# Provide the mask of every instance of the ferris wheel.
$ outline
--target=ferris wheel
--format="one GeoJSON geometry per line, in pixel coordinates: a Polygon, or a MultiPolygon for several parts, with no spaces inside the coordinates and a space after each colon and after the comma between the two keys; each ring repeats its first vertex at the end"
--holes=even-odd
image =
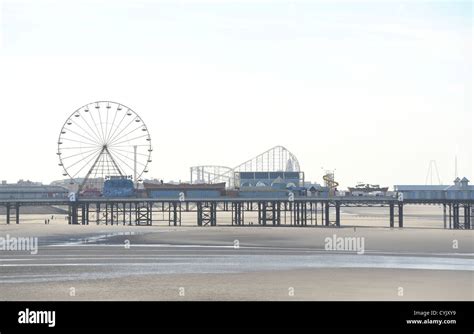
{"type": "Polygon", "coordinates": [[[63,176],[69,176],[72,184],[80,178],[80,189],[84,187],[88,181],[95,180],[103,183],[105,179],[112,177],[133,178],[134,182],[140,182],[143,174],[148,172],[147,166],[151,161],[152,146],[148,129],[141,117],[131,109],[122,104],[109,101],[98,101],[83,106],[75,111],[68,117],[61,130],[58,141],[58,149],[57,154],[60,161],[59,165],[64,169],[63,176]]]}

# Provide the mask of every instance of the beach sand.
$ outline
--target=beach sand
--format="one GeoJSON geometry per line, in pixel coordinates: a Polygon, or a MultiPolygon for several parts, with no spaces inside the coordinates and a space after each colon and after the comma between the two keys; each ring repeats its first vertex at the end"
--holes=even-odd
{"type": "Polygon", "coordinates": [[[365,227],[354,225],[340,228],[312,227],[238,227],[226,226],[208,227],[186,226],[170,227],[166,224],[147,226],[99,225],[71,226],[58,216],[47,226],[36,215],[18,224],[0,225],[0,237],[37,237],[40,247],[37,255],[32,255],[24,252],[0,251],[0,300],[468,300],[473,301],[474,263],[474,231],[428,228],[439,225],[440,221],[432,221],[434,208],[414,207],[411,218],[419,227],[388,228],[388,217],[374,212],[372,207],[365,211],[348,213],[346,219],[351,218],[369,225],[365,227]],[[327,237],[358,238],[364,241],[364,254],[326,249],[327,237]],[[239,248],[234,248],[237,240],[239,248]]]}

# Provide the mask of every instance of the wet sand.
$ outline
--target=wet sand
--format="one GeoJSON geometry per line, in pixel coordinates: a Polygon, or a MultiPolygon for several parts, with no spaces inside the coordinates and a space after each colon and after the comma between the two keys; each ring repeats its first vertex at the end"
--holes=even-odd
{"type": "MultiPolygon", "coordinates": [[[[170,227],[166,225],[146,227],[115,225],[72,226],[59,219],[54,219],[49,226],[29,220],[18,224],[0,225],[0,236],[37,237],[40,247],[37,255],[16,251],[0,251],[0,300],[468,300],[473,301],[474,263],[474,231],[454,230],[422,227],[418,228],[356,227],[329,228],[321,227],[234,227],[230,226],[202,227],[190,226],[170,227]],[[326,239],[334,236],[364,239],[364,253],[325,249],[326,239]]],[[[385,226],[385,217],[378,217],[372,212],[366,212],[378,225],[385,226]]],[[[421,212],[419,220],[429,222],[429,212],[421,212]]]]}
{"type": "Polygon", "coordinates": [[[151,275],[124,277],[104,280],[56,282],[36,284],[20,284],[15,287],[1,286],[1,300],[62,300],[66,301],[85,300],[129,300],[133,301],[152,300],[164,301],[197,300],[205,301],[220,300],[256,301],[312,300],[314,301],[373,300],[409,301],[416,300],[433,301],[473,300],[473,272],[375,269],[305,269],[289,271],[240,273],[234,274],[151,275]]]}

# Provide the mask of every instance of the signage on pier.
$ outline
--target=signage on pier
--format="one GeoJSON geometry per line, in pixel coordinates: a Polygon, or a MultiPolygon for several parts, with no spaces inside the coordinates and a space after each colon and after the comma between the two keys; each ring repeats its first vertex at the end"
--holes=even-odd
{"type": "Polygon", "coordinates": [[[403,202],[403,194],[404,193],[400,192],[398,193],[397,194],[398,200],[399,202],[403,202]]]}
{"type": "Polygon", "coordinates": [[[70,192],[68,195],[69,201],[71,202],[75,202],[76,200],[76,196],[75,192],[70,192]]]}

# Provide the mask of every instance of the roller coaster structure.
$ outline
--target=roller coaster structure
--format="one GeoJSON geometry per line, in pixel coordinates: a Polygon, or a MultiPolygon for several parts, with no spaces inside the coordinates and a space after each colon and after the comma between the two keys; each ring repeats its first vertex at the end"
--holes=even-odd
{"type": "Polygon", "coordinates": [[[224,166],[212,165],[192,166],[190,169],[190,177],[191,183],[215,183],[226,182],[226,186],[232,189],[235,185],[235,172],[245,172],[249,171],[256,172],[262,171],[269,172],[283,171],[294,172],[300,172],[300,165],[296,156],[283,146],[276,146],[248,160],[232,168],[224,166]]]}

